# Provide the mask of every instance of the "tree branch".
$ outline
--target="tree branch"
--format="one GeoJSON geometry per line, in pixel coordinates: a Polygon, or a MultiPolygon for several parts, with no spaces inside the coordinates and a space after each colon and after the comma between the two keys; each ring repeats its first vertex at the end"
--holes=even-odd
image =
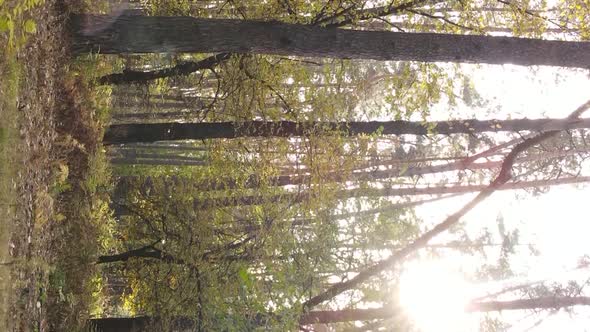
{"type": "MultiPolygon", "coordinates": [[[[302,305],[305,313],[315,306],[331,299],[340,294],[357,286],[371,278],[392,267],[410,254],[426,246],[431,239],[447,230],[454,225],[466,214],[491,195],[504,184],[512,178],[511,170],[517,156],[529,148],[559,133],[559,130],[555,130],[546,132],[525,140],[514,147],[510,153],[505,157],[500,171],[496,178],[472,200],[456,212],[447,217],[444,221],[422,235],[407,246],[384,260],[360,272],[354,277],[348,280],[333,285],[322,293],[311,298],[302,305]]],[[[579,117],[586,109],[590,107],[590,100],[589,100],[568,116],[568,119],[574,119],[579,117]]]]}
{"type": "Polygon", "coordinates": [[[191,61],[181,63],[169,68],[151,71],[141,71],[125,70],[121,73],[116,73],[103,76],[98,79],[98,84],[103,85],[110,84],[139,83],[157,79],[175,76],[188,75],[199,70],[210,69],[219,64],[229,59],[233,55],[230,53],[221,53],[209,57],[197,62],[191,61]]]}

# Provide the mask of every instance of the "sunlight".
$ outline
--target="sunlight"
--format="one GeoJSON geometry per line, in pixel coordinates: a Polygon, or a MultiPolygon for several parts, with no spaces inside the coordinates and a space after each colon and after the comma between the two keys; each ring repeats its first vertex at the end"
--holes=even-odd
{"type": "Polygon", "coordinates": [[[471,288],[458,271],[452,269],[442,262],[423,261],[409,264],[402,274],[400,284],[400,302],[408,315],[418,328],[425,332],[438,331],[468,331],[471,324],[469,315],[464,312],[465,305],[468,303],[472,292],[471,288]]]}

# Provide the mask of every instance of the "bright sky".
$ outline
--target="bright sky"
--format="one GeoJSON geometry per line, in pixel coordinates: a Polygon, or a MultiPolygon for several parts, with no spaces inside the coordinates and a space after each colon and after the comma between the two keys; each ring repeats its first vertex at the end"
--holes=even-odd
{"type": "MultiPolygon", "coordinates": [[[[484,227],[496,230],[496,216],[501,212],[508,231],[517,227],[520,231],[520,243],[533,243],[541,255],[534,257],[524,250],[511,258],[512,269],[526,277],[511,282],[548,279],[562,282],[571,279],[583,282],[590,274],[588,269],[572,272],[581,256],[590,253],[590,223],[587,205],[590,197],[590,187],[565,185],[551,188],[549,192],[538,197],[532,197],[523,191],[497,192],[464,218],[469,232],[475,235],[484,227]]],[[[543,67],[532,70],[522,67],[507,65],[503,66],[465,66],[471,70],[477,91],[486,99],[493,101],[492,110],[459,109],[452,115],[467,118],[475,116],[479,119],[489,118],[550,117],[563,118],[590,98],[590,75],[588,71],[543,67]]],[[[402,279],[402,301],[424,332],[445,331],[469,331],[478,330],[471,316],[454,312],[434,313],[435,309],[418,303],[439,303],[436,309],[452,310],[458,306],[454,303],[441,304],[437,297],[461,301],[476,289],[481,293],[481,289],[465,282],[459,271],[473,263],[466,259],[449,258],[445,261],[425,263],[411,263],[402,279]]],[[[577,307],[574,318],[562,312],[546,319],[531,331],[587,331],[590,326],[590,309],[577,307]]],[[[474,196],[467,195],[462,197],[428,205],[418,210],[418,214],[427,223],[437,224],[474,196]]],[[[508,331],[525,331],[546,314],[529,316],[523,312],[507,312],[501,316],[514,326],[508,331]]],[[[433,119],[441,120],[449,118],[449,113],[442,108],[433,115],[433,119]]],[[[502,285],[483,285],[492,291],[501,289],[502,285]]],[[[590,110],[583,116],[590,117],[590,110]]]]}

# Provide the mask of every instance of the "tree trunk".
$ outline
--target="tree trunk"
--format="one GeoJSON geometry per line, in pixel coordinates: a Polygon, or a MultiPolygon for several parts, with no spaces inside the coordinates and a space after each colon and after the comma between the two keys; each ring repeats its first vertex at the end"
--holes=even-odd
{"type": "Polygon", "coordinates": [[[300,318],[299,322],[301,325],[318,324],[324,324],[355,321],[367,321],[377,319],[385,319],[395,317],[396,313],[395,310],[384,307],[379,308],[363,309],[348,309],[328,311],[312,311],[305,314],[300,318]]]}
{"type": "Polygon", "coordinates": [[[115,147],[112,151],[112,153],[119,153],[117,152],[125,153],[122,151],[138,149],[149,150],[164,150],[177,151],[200,152],[207,152],[209,149],[205,146],[198,146],[190,144],[176,144],[173,142],[163,142],[166,144],[157,144],[149,143],[145,144],[141,143],[133,144],[128,144],[124,146],[115,147]]]}
{"type": "MultiPolygon", "coordinates": [[[[509,301],[496,301],[471,303],[465,307],[465,312],[481,312],[513,310],[557,309],[579,305],[590,305],[590,297],[540,297],[542,298],[525,299],[509,301]]],[[[357,321],[367,321],[381,319],[388,319],[396,316],[400,313],[395,308],[387,307],[380,308],[331,310],[313,311],[303,314],[299,321],[300,325],[323,324],[357,321]]],[[[88,324],[102,332],[128,332],[151,331],[160,331],[157,318],[142,316],[140,317],[103,318],[91,319],[88,324]]],[[[188,318],[176,318],[171,321],[172,326],[167,326],[177,331],[192,331],[196,325],[195,320],[188,318]]]]}
{"type": "MultiPolygon", "coordinates": [[[[107,75],[98,79],[99,84],[117,84],[139,82],[146,82],[158,78],[172,77],[178,75],[187,75],[198,70],[206,69],[210,69],[231,57],[231,53],[222,53],[210,57],[198,62],[193,61],[185,62],[169,68],[147,72],[131,71],[107,75]]],[[[345,11],[323,18],[319,17],[310,23],[310,25],[323,25],[334,28],[341,27],[365,20],[378,18],[394,14],[413,7],[419,7],[428,1],[422,0],[411,0],[408,2],[399,4],[395,6],[390,5],[363,9],[352,11],[345,11]]],[[[219,10],[215,9],[217,16],[221,13],[219,10]]],[[[213,7],[204,6],[209,10],[213,10],[213,7]]]]}
{"type": "Polygon", "coordinates": [[[320,133],[335,132],[348,136],[380,134],[385,135],[423,135],[438,134],[445,135],[462,133],[469,134],[488,132],[545,131],[584,128],[590,128],[590,119],[528,119],[524,118],[508,120],[458,120],[431,122],[394,121],[350,122],[303,122],[281,121],[274,122],[256,121],[251,121],[239,123],[227,122],[205,123],[168,123],[146,124],[126,124],[112,125],[107,128],[103,140],[103,144],[119,144],[175,140],[251,137],[286,137],[307,136],[320,133]]]}
{"type": "Polygon", "coordinates": [[[544,297],[529,299],[522,299],[510,301],[501,301],[475,302],[471,303],[466,307],[466,311],[471,312],[486,312],[493,311],[514,310],[547,309],[557,309],[571,306],[582,305],[590,305],[590,297],[556,297],[544,297]]]}
{"type": "Polygon", "coordinates": [[[144,159],[132,158],[120,157],[116,157],[109,160],[111,164],[116,165],[142,165],[165,166],[203,166],[208,164],[200,160],[196,160],[164,159],[144,159]]]}
{"type": "MultiPolygon", "coordinates": [[[[340,190],[334,194],[334,197],[341,200],[358,197],[392,197],[424,195],[465,194],[481,191],[487,187],[486,185],[460,185],[456,186],[444,186],[426,187],[418,188],[414,187],[406,188],[360,188],[340,190]]],[[[242,206],[269,204],[282,202],[297,203],[314,198],[307,192],[287,192],[283,194],[270,196],[251,195],[228,197],[197,199],[193,200],[193,207],[202,209],[217,207],[242,206]]],[[[538,180],[507,183],[496,190],[509,190],[539,187],[547,187],[556,185],[571,184],[590,182],[590,177],[569,177],[547,180],[538,180]]]]}
{"type": "Polygon", "coordinates": [[[97,264],[102,264],[118,262],[125,262],[132,258],[144,258],[163,259],[163,254],[159,249],[155,249],[153,245],[148,245],[137,249],[130,250],[122,253],[110,255],[104,255],[98,257],[97,264]]]}
{"type": "Polygon", "coordinates": [[[94,331],[93,328],[101,332],[158,332],[171,331],[182,332],[195,331],[198,324],[193,319],[179,317],[174,319],[169,323],[165,327],[160,318],[145,316],[141,316],[137,317],[100,318],[90,319],[87,324],[91,331],[94,331]]]}
{"type": "MultiPolygon", "coordinates": [[[[509,301],[474,302],[467,305],[465,309],[466,312],[488,312],[493,311],[516,310],[555,309],[579,305],[590,305],[590,297],[540,297],[542,298],[524,299],[509,301]]],[[[299,321],[301,325],[318,324],[324,324],[355,321],[366,321],[378,319],[386,319],[395,317],[400,313],[393,308],[387,307],[363,309],[353,309],[312,311],[305,314],[301,317],[299,321]]]]}
{"type": "MultiPolygon", "coordinates": [[[[488,161],[477,163],[467,163],[462,160],[445,164],[436,165],[420,166],[408,165],[402,160],[398,160],[395,168],[384,170],[365,170],[358,172],[347,173],[342,170],[328,172],[321,176],[327,182],[339,182],[375,181],[440,173],[457,171],[489,169],[490,170],[501,166],[502,161],[488,161]]],[[[286,174],[272,177],[267,180],[269,184],[276,186],[305,185],[311,184],[313,176],[309,174],[286,174]]],[[[526,162],[537,161],[574,155],[577,154],[587,154],[590,149],[581,150],[573,149],[568,150],[556,151],[526,156],[519,159],[517,165],[526,162]]],[[[195,187],[201,190],[219,190],[234,189],[240,187],[236,180],[219,181],[212,178],[209,182],[205,181],[195,184],[195,187]]],[[[241,188],[258,188],[261,183],[261,178],[255,174],[248,176],[246,181],[242,184],[241,188]]],[[[393,164],[393,160],[383,162],[393,164]]]]}
{"type": "Polygon", "coordinates": [[[425,33],[404,33],[380,31],[364,31],[259,21],[219,19],[200,19],[189,17],[108,16],[100,15],[75,15],[71,18],[72,50],[74,54],[97,52],[105,54],[136,53],[208,53],[217,52],[271,54],[294,56],[406,61],[486,63],[493,64],[544,65],[587,68],[590,63],[590,42],[551,41],[519,38],[425,33]]]}

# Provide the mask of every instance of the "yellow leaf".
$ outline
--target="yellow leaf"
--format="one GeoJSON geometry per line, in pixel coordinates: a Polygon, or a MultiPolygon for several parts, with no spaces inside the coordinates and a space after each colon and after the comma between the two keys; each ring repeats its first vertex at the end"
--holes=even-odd
{"type": "Polygon", "coordinates": [[[27,19],[24,24],[24,29],[27,33],[31,33],[31,34],[36,32],[36,23],[32,20],[31,19],[27,19]]]}
{"type": "Polygon", "coordinates": [[[61,222],[66,219],[66,216],[60,213],[58,213],[54,215],[54,220],[57,222],[61,222]]]}

